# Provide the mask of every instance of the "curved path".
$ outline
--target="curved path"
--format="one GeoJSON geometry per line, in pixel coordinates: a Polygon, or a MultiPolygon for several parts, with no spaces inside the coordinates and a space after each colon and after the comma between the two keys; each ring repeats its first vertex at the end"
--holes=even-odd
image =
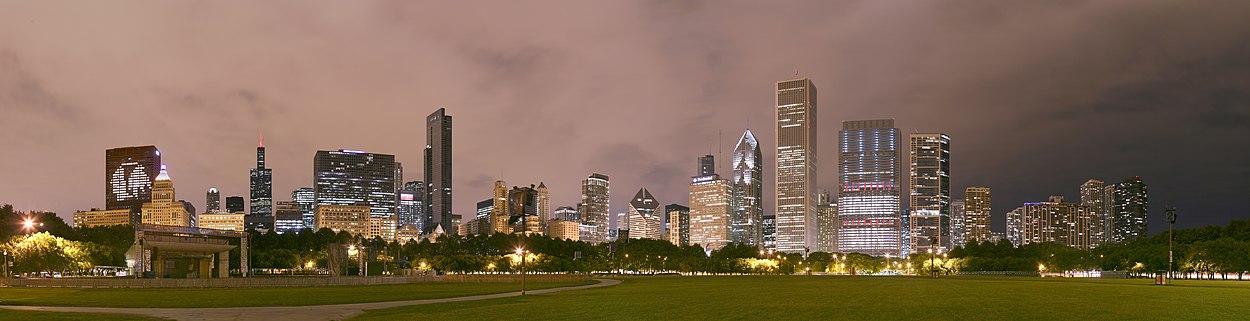
{"type": "MultiPolygon", "coordinates": [[[[371,310],[416,305],[439,303],[483,300],[522,296],[518,291],[492,294],[448,298],[344,304],[305,306],[241,307],[209,308],[123,308],[32,306],[10,306],[0,305],[0,309],[57,312],[100,313],[142,315],[178,320],[197,320],[210,321],[233,320],[344,320],[361,314],[366,310],[371,310]]],[[[525,295],[533,295],[610,286],[620,284],[621,280],[607,279],[595,279],[598,284],[533,290],[527,290],[525,295]]]]}

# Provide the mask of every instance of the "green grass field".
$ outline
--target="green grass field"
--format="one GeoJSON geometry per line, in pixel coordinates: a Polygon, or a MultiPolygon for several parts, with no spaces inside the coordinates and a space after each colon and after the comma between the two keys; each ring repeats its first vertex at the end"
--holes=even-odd
{"type": "Polygon", "coordinates": [[[11,320],[29,320],[52,321],[78,321],[82,320],[103,321],[148,321],[161,320],[163,319],[138,316],[110,314],[74,313],[50,312],[21,311],[11,310],[0,310],[0,320],[4,321],[11,320]]]}
{"type": "MultiPolygon", "coordinates": [[[[417,283],[415,284],[358,286],[316,287],[232,288],[134,289],[20,288],[0,288],[0,305],[76,306],[90,307],[186,308],[199,307],[286,306],[316,305],[426,299],[520,291],[520,283],[417,283]]],[[[535,289],[595,283],[589,282],[544,283],[532,282],[527,285],[527,289],[535,289]]],[[[0,310],[0,319],[4,319],[4,314],[12,311],[0,310]]]]}
{"type": "Polygon", "coordinates": [[[738,320],[750,319],[819,320],[843,319],[900,320],[904,319],[993,320],[1079,319],[1086,320],[1235,320],[1250,317],[1250,282],[1220,281],[1177,281],[1173,286],[1154,286],[1151,280],[1106,280],[1084,279],[960,277],[933,279],[916,277],[736,276],[674,277],[632,278],[618,286],[531,296],[470,302],[435,304],[369,311],[358,320],[447,320],[464,318],[502,320],[738,320]]]}

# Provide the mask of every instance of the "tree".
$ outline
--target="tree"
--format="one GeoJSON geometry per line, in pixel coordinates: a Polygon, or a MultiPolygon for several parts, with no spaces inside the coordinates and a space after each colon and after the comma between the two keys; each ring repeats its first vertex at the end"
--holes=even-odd
{"type": "Polygon", "coordinates": [[[47,232],[41,232],[22,237],[17,237],[2,246],[13,256],[13,271],[19,273],[42,272],[80,271],[92,268],[91,257],[91,252],[102,250],[99,246],[89,243],[70,241],[53,235],[47,232]]]}

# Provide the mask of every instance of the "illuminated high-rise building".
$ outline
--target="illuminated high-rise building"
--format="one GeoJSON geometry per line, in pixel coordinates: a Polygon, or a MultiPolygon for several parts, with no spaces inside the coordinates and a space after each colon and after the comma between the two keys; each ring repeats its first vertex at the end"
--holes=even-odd
{"type": "Polygon", "coordinates": [[[897,256],[902,255],[906,246],[903,242],[904,235],[900,194],[901,189],[899,132],[892,119],[843,121],[843,128],[839,133],[839,209],[840,223],[838,245],[839,253],[860,253],[878,256],[892,255],[897,256]]]}
{"type": "Polygon", "coordinates": [[[540,227],[545,230],[547,222],[550,220],[550,195],[547,187],[546,187],[544,182],[540,182],[536,189],[536,201],[538,220],[540,227]]]}
{"type": "Polygon", "coordinates": [[[397,203],[397,225],[401,227],[407,227],[411,230],[419,232],[424,230],[425,217],[424,212],[426,208],[425,199],[425,184],[420,181],[411,181],[405,183],[402,189],[397,192],[399,199],[397,203]]]}
{"type": "Polygon", "coordinates": [[[221,197],[219,191],[214,187],[209,188],[206,194],[206,206],[205,213],[213,212],[221,210],[221,197]]]}
{"type": "Polygon", "coordinates": [[[764,249],[771,250],[776,250],[776,245],[775,241],[776,237],[776,223],[775,216],[771,215],[765,215],[762,221],[762,236],[764,249]]]}
{"type": "Polygon", "coordinates": [[[685,246],[690,244],[690,208],[679,204],[670,204],[665,206],[665,211],[668,222],[668,227],[665,233],[666,238],[669,242],[679,246],[685,246]]]}
{"type": "Polygon", "coordinates": [[[956,199],[951,202],[950,214],[951,230],[950,228],[951,248],[966,246],[966,232],[964,224],[965,222],[966,204],[964,200],[960,199],[956,199]]]}
{"type": "Polygon", "coordinates": [[[176,201],[174,186],[166,170],[162,168],[154,180],[151,195],[151,201],[141,205],[141,223],[145,224],[175,226],[186,227],[193,227],[191,215],[182,201],[176,201]]]}
{"type": "Polygon", "coordinates": [[[938,133],[912,133],[910,137],[910,201],[911,207],[909,213],[910,247],[915,249],[930,248],[930,241],[936,241],[939,249],[948,250],[951,246],[950,225],[950,136],[938,133]]]}
{"type": "Polygon", "coordinates": [[[245,213],[246,209],[246,203],[244,198],[240,196],[230,196],[226,198],[225,205],[226,211],[232,213],[245,213]]]}
{"type": "Polygon", "coordinates": [[[639,190],[631,201],[626,216],[626,227],[629,231],[629,237],[637,239],[661,239],[662,222],[661,213],[658,213],[659,203],[645,188],[639,190]]]}
{"type": "Polygon", "coordinates": [[[579,212],[576,207],[565,206],[561,206],[552,212],[550,219],[559,219],[572,222],[580,222],[580,216],[579,212]]]}
{"type": "Polygon", "coordinates": [[[690,244],[697,244],[706,249],[717,250],[730,242],[730,197],[732,193],[731,182],[714,174],[706,176],[695,176],[690,187],[690,215],[689,240],[690,244]]]}
{"type": "Polygon", "coordinates": [[[489,219],[491,223],[493,233],[511,234],[514,230],[514,226],[510,225],[509,218],[509,205],[508,194],[509,190],[505,182],[501,180],[497,180],[494,184],[492,200],[493,204],[489,219]]]}
{"type": "Polygon", "coordinates": [[[371,207],[366,205],[347,205],[319,204],[316,209],[315,220],[315,225],[317,230],[328,228],[335,232],[345,231],[356,236],[366,236],[370,233],[371,207]]]}
{"type": "Polygon", "coordinates": [[[965,243],[993,241],[990,225],[991,221],[990,217],[992,201],[990,188],[986,187],[969,187],[965,189],[965,201],[963,226],[964,230],[964,239],[965,243]]]}
{"type": "Polygon", "coordinates": [[[1092,238],[1094,243],[1094,247],[1107,243],[1107,237],[1111,232],[1107,230],[1110,225],[1107,219],[1108,209],[1106,205],[1107,198],[1106,187],[1104,182],[1092,179],[1081,184],[1080,189],[1080,205],[1087,206],[1098,218],[1095,222],[1096,226],[1092,238]]]}
{"type": "Polygon", "coordinates": [[[310,229],[314,228],[316,198],[314,189],[310,187],[300,187],[292,192],[292,200],[296,203],[300,210],[304,227],[310,229]]]}
{"type": "Polygon", "coordinates": [[[758,141],[749,129],[744,132],[735,148],[732,159],[733,175],[733,192],[731,200],[732,213],[731,218],[731,241],[738,243],[759,246],[762,241],[762,229],[761,222],[763,213],[762,200],[762,155],[758,141]]]}
{"type": "Polygon", "coordinates": [[[600,243],[609,241],[610,219],[611,221],[609,202],[609,177],[598,173],[594,173],[582,182],[582,199],[580,208],[581,223],[584,227],[580,234],[581,240],[590,243],[600,243]]]}
{"type": "Polygon", "coordinates": [[[445,108],[440,108],[426,118],[427,142],[424,151],[424,171],[427,197],[424,198],[428,204],[426,214],[428,223],[424,226],[428,233],[439,227],[451,234],[457,233],[457,225],[453,224],[452,201],[452,117],[446,114],[445,108]]]}
{"type": "MultiPolygon", "coordinates": [[[[318,151],[314,157],[314,190],[316,206],[333,205],[351,206],[358,205],[370,206],[370,218],[381,218],[376,222],[394,222],[396,205],[396,178],[394,155],[372,153],[350,150],[339,150],[337,151],[318,151]]],[[[394,231],[395,227],[381,227],[385,230],[394,231]]]]}
{"type": "Polygon", "coordinates": [[[1096,222],[1100,217],[1087,206],[1063,202],[1063,196],[1052,196],[1048,202],[1026,203],[1022,206],[1008,213],[1007,237],[1016,247],[1028,244],[1050,242],[1082,249],[1090,249],[1094,247],[1090,237],[1094,234],[1094,229],[1098,226],[1096,222]]]}
{"type": "Polygon", "coordinates": [[[304,228],[303,217],[299,204],[294,201],[279,201],[275,203],[274,212],[274,229],[278,234],[293,233],[297,233],[304,228]]]}
{"type": "Polygon", "coordinates": [[[823,252],[830,253],[837,252],[838,233],[839,221],[837,204],[831,193],[827,190],[823,190],[817,194],[817,218],[816,223],[818,227],[817,240],[817,247],[810,249],[814,252],[823,252]]]}
{"type": "Polygon", "coordinates": [[[815,222],[816,210],[815,196],[817,141],[817,89],[809,78],[801,78],[776,82],[776,113],[777,117],[776,172],[776,250],[783,252],[801,253],[815,246],[817,229],[815,222]]]}
{"type": "Polygon", "coordinates": [[[1110,202],[1107,203],[1111,225],[1111,242],[1118,243],[1130,242],[1147,236],[1147,222],[1148,198],[1147,185],[1138,177],[1132,177],[1108,187],[1110,202]]]}
{"type": "Polygon", "coordinates": [[[153,184],[161,169],[162,164],[160,151],[154,146],[138,146],[107,149],[105,157],[105,175],[106,191],[105,210],[127,209],[132,211],[132,223],[138,223],[139,212],[142,205],[152,200],[152,192],[153,184]]]}
{"type": "Polygon", "coordinates": [[[274,229],[273,223],[274,219],[272,211],[272,170],[265,168],[265,149],[262,136],[258,142],[258,146],[256,150],[256,168],[250,169],[250,213],[245,217],[246,229],[265,230],[274,229]]]}

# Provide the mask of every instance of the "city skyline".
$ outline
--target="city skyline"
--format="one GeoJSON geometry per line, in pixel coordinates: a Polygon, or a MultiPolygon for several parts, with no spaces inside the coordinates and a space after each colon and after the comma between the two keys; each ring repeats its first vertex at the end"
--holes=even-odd
{"type": "MultiPolygon", "coordinates": [[[[14,42],[0,49],[0,65],[14,72],[0,76],[0,91],[22,95],[2,95],[4,148],[40,155],[47,160],[31,165],[19,158],[0,161],[6,181],[0,192],[19,209],[55,211],[66,221],[74,211],[102,207],[97,180],[102,149],[149,145],[159,148],[183,198],[204,209],[200,194],[214,186],[225,196],[249,196],[244,170],[255,167],[255,132],[263,129],[269,137],[266,168],[274,169],[275,203],[298,187],[312,186],[310,159],[316,151],[349,148],[396,155],[396,160],[408,164],[407,180],[421,180],[424,116],[442,105],[456,118],[455,213],[469,215],[475,202],[489,195],[492,181],[545,182],[551,189],[553,207],[577,204],[580,179],[593,172],[612,176],[620,192],[646,187],[660,200],[688,199],[689,162],[702,155],[732,148],[732,139],[717,139],[718,132],[756,131],[763,153],[764,215],[774,215],[775,136],[769,84],[793,77],[794,70],[820,84],[824,97],[819,114],[817,188],[836,190],[836,128],[846,120],[895,118],[902,133],[943,132],[959,142],[951,190],[983,185],[994,189],[993,231],[1002,231],[1005,211],[1055,194],[1078,200],[1074,186],[1093,178],[1110,183],[1137,176],[1150,183],[1150,226],[1152,234],[1167,229],[1161,218],[1163,205],[1175,206],[1184,215],[1177,227],[1200,226],[1247,218],[1247,152],[1236,148],[1223,158],[1201,152],[1245,143],[1248,95],[1233,88],[1247,83],[1230,77],[1250,70],[1236,61],[1247,49],[1218,43],[1239,37],[1227,23],[1188,27],[1215,38],[1187,40],[1186,33],[1158,33],[1157,25],[1116,32],[1126,43],[1079,50],[1089,55],[1056,68],[1040,60],[1093,42],[1079,33],[1115,23],[1094,18],[1114,15],[1115,3],[1075,7],[1083,24],[1046,40],[1044,54],[990,62],[973,75],[944,73],[941,65],[965,66],[983,52],[966,48],[1009,41],[998,38],[956,44],[911,68],[942,76],[899,77],[887,65],[908,60],[908,44],[803,30],[800,35],[845,41],[865,52],[821,47],[808,54],[786,53],[777,62],[743,44],[764,43],[779,47],[800,41],[733,29],[722,32],[714,29],[744,15],[743,4],[730,4],[721,12],[705,7],[628,7],[685,33],[729,38],[699,45],[645,46],[649,59],[623,61],[647,81],[578,85],[596,96],[567,96],[544,82],[591,80],[558,72],[621,57],[598,51],[653,40],[675,44],[657,31],[579,51],[532,28],[477,30],[488,38],[522,36],[498,46],[466,39],[464,43],[413,30],[455,48],[403,60],[385,49],[384,41],[358,43],[381,55],[382,65],[361,64],[371,75],[349,73],[341,78],[313,64],[348,65],[366,55],[348,51],[313,53],[314,43],[289,43],[279,47],[254,41],[283,36],[285,31],[266,31],[226,43],[257,52],[202,47],[207,52],[188,56],[175,48],[148,62],[125,51],[141,37],[114,36],[118,43],[75,49],[138,71],[128,74],[33,41],[32,35],[71,38],[53,29],[56,17],[0,19],[1,33],[14,42]],[[349,114],[381,114],[379,125],[394,130],[329,133],[317,129],[349,114]],[[1105,59],[1092,50],[1120,52],[1148,43],[1153,54],[1192,46],[1179,58],[1164,59],[1151,54],[1121,63],[1105,59]],[[448,64],[427,74],[407,69],[382,72],[413,58],[413,65],[448,64]],[[1097,77],[1087,82],[1060,85],[1065,79],[1087,77],[1086,68],[1130,79],[1097,77]],[[1150,78],[1132,65],[1148,65],[1179,76],[1161,80],[1150,78]],[[294,48],[308,53],[287,67],[241,68],[236,64],[280,66],[294,48]],[[498,136],[518,131],[531,133],[535,140],[497,144],[498,136]],[[1034,153],[1049,147],[1080,153],[1083,159],[1034,153]],[[606,96],[606,105],[587,108],[576,100],[606,96]],[[676,92],[674,83],[694,81],[701,90],[676,92]],[[470,74],[448,82],[425,81],[443,74],[470,74]],[[694,69],[677,77],[664,71],[676,65],[694,69]],[[905,92],[936,85],[928,95],[905,92]],[[42,182],[65,182],[63,192],[42,182]],[[903,57],[869,58],[884,51],[903,57]],[[570,58],[568,63],[550,60],[549,54],[570,58]],[[644,132],[636,126],[660,118],[644,132]],[[727,65],[759,64],[717,71],[727,65]],[[120,75],[115,81],[101,79],[103,74],[120,75]],[[1155,93],[1157,88],[1176,88],[1173,92],[1155,93]],[[1111,124],[1120,118],[1133,126],[1111,124]],[[621,96],[641,91],[652,95],[621,96]],[[509,154],[507,160],[487,156],[509,154]]],[[[966,30],[941,15],[916,13],[920,24],[945,27],[930,32],[949,37],[966,30]]],[[[1019,22],[1001,22],[1010,36],[1038,31],[1024,25],[1060,19],[1057,13],[1031,15],[1019,22]]],[[[134,26],[151,25],[168,6],[136,11],[134,26]]],[[[342,29],[320,11],[297,25],[342,29]]],[[[252,29],[263,19],[208,10],[205,14],[237,20],[252,29]]],[[[87,26],[101,26],[108,13],[84,13],[75,20],[87,26]]],[[[612,194],[610,214],[626,211],[628,192],[612,194]]],[[[354,12],[345,17],[367,29],[391,26],[363,23],[374,15],[354,12]]],[[[195,24],[187,33],[198,38],[220,34],[195,24]]],[[[629,72],[609,67],[588,69],[593,77],[629,72]]],[[[872,4],[854,11],[869,15],[892,4],[872,4]]],[[[1145,10],[1204,10],[1153,4],[1145,10]]],[[[418,8],[398,8],[396,15],[420,14],[418,8]]],[[[613,19],[612,26],[633,26],[634,20],[613,19]]],[[[158,39],[183,35],[151,30],[158,39]]],[[[401,38],[405,33],[380,33],[382,39],[401,38]]],[[[402,54],[414,50],[403,43],[395,45],[402,54]]],[[[894,32],[888,25],[859,22],[894,32]]],[[[776,17],[746,17],[762,23],[776,17]]],[[[331,40],[357,42],[330,33],[331,40]]],[[[804,7],[787,14],[826,8],[804,7]]]]}

